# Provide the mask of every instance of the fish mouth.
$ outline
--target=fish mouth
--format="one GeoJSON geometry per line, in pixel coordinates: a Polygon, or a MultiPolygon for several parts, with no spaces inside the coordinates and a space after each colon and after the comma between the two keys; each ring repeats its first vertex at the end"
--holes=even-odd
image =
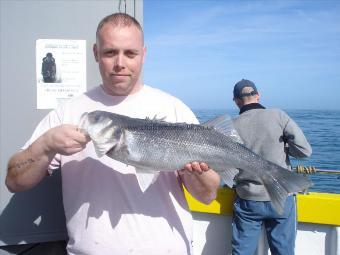
{"type": "Polygon", "coordinates": [[[78,129],[83,132],[86,133],[88,133],[89,121],[88,114],[89,116],[88,112],[86,112],[81,115],[80,120],[78,125],[78,129]]]}

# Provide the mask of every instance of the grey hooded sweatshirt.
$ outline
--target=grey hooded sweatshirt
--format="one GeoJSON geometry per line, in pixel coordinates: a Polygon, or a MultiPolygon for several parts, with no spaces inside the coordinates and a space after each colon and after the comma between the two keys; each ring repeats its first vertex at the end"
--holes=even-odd
{"type": "MultiPolygon", "coordinates": [[[[288,155],[297,158],[309,157],[312,153],[312,149],[302,131],[299,127],[284,111],[277,109],[265,109],[261,104],[253,103],[245,106],[241,108],[240,115],[233,120],[235,128],[243,141],[245,146],[254,152],[267,160],[277,164],[287,169],[291,169],[288,155]],[[285,141],[286,141],[289,149],[285,148],[285,141]]],[[[242,199],[258,201],[270,201],[267,191],[259,178],[253,176],[248,172],[242,171],[235,177],[236,189],[237,195],[242,199]]]]}

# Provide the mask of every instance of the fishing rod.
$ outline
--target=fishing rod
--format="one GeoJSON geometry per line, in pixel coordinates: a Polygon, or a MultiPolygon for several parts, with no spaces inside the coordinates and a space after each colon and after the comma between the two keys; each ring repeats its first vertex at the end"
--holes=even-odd
{"type": "Polygon", "coordinates": [[[317,168],[313,166],[295,166],[297,167],[293,167],[293,170],[297,172],[297,173],[308,174],[322,173],[331,174],[340,174],[340,170],[323,169],[317,168]]]}
{"type": "MultiPolygon", "coordinates": [[[[292,168],[292,170],[298,173],[307,174],[323,173],[328,174],[340,174],[340,170],[323,169],[317,168],[313,166],[299,166],[299,165],[297,166],[292,168]]],[[[288,143],[289,141],[294,139],[294,135],[289,135],[287,136],[282,136],[282,140],[284,141],[285,145],[284,145],[287,152],[289,151],[289,147],[288,143]]],[[[340,177],[339,175],[338,180],[340,177]]],[[[288,158],[288,153],[287,156],[288,158]]]]}

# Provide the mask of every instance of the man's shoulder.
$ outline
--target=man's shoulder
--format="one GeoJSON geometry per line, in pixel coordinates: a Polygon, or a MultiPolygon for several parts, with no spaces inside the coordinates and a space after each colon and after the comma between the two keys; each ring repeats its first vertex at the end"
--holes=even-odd
{"type": "Polygon", "coordinates": [[[156,95],[163,98],[170,100],[177,100],[181,101],[178,98],[165,91],[158,88],[155,88],[148,85],[144,85],[144,89],[145,93],[147,93],[151,95],[156,95]]]}
{"type": "Polygon", "coordinates": [[[234,118],[234,123],[237,124],[242,124],[245,122],[261,122],[266,121],[264,122],[271,121],[275,121],[284,122],[289,118],[287,114],[282,110],[277,108],[266,108],[264,109],[253,109],[245,112],[239,115],[234,118]]]}
{"type": "Polygon", "coordinates": [[[277,108],[270,108],[272,109],[268,109],[267,114],[262,119],[269,122],[275,123],[281,127],[282,128],[284,128],[291,119],[285,111],[281,109],[277,108]]]}
{"type": "Polygon", "coordinates": [[[171,94],[163,90],[149,86],[150,85],[144,85],[144,90],[147,95],[162,104],[170,104],[175,106],[188,108],[182,100],[171,94]]]}
{"type": "Polygon", "coordinates": [[[144,85],[145,96],[147,93],[147,98],[152,99],[153,103],[153,104],[157,105],[158,108],[163,110],[165,112],[170,113],[170,112],[174,114],[175,116],[173,120],[172,121],[180,122],[197,123],[198,123],[197,119],[192,111],[183,101],[167,92],[164,91],[160,89],[148,86],[149,85],[144,85]]]}
{"type": "Polygon", "coordinates": [[[258,115],[262,115],[260,114],[267,116],[273,115],[274,116],[282,116],[287,115],[282,109],[276,108],[266,108],[264,109],[255,109],[250,111],[249,110],[250,114],[258,115]]]}
{"type": "Polygon", "coordinates": [[[285,113],[285,111],[279,108],[268,108],[264,110],[274,113],[280,114],[285,113]]]}
{"type": "Polygon", "coordinates": [[[102,96],[103,93],[99,93],[101,92],[100,86],[96,86],[84,92],[73,98],[68,101],[67,102],[72,105],[82,101],[87,100],[99,101],[102,96]]]}
{"type": "Polygon", "coordinates": [[[289,118],[288,114],[283,110],[278,108],[273,108],[269,109],[266,110],[268,110],[268,114],[269,114],[274,117],[274,116],[281,120],[282,121],[286,122],[289,118]]]}
{"type": "Polygon", "coordinates": [[[101,101],[100,96],[100,94],[99,87],[97,86],[79,95],[64,102],[55,109],[56,111],[60,113],[77,112],[77,111],[81,112],[86,108],[101,101]]]}

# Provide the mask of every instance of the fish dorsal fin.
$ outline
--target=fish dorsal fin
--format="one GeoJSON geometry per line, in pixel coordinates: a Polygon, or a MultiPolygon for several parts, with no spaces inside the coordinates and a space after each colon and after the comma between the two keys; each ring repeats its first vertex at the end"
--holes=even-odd
{"type": "Polygon", "coordinates": [[[155,114],[153,118],[147,117],[146,116],[146,120],[149,120],[157,122],[164,122],[166,118],[166,116],[164,116],[160,118],[156,115],[158,114],[155,114]]]}
{"type": "Polygon", "coordinates": [[[136,175],[139,186],[142,192],[145,192],[149,187],[149,186],[155,182],[159,175],[159,172],[156,172],[151,170],[141,169],[137,169],[136,167],[136,175]]]}
{"type": "Polygon", "coordinates": [[[223,181],[228,187],[233,188],[234,184],[234,180],[235,176],[239,173],[239,170],[235,168],[230,168],[220,173],[220,175],[223,181]]]}
{"type": "Polygon", "coordinates": [[[215,118],[203,123],[202,126],[208,127],[212,128],[221,133],[231,138],[235,141],[239,143],[243,144],[243,142],[235,128],[234,128],[232,119],[231,118],[228,114],[223,114],[225,115],[221,115],[215,118]]]}

